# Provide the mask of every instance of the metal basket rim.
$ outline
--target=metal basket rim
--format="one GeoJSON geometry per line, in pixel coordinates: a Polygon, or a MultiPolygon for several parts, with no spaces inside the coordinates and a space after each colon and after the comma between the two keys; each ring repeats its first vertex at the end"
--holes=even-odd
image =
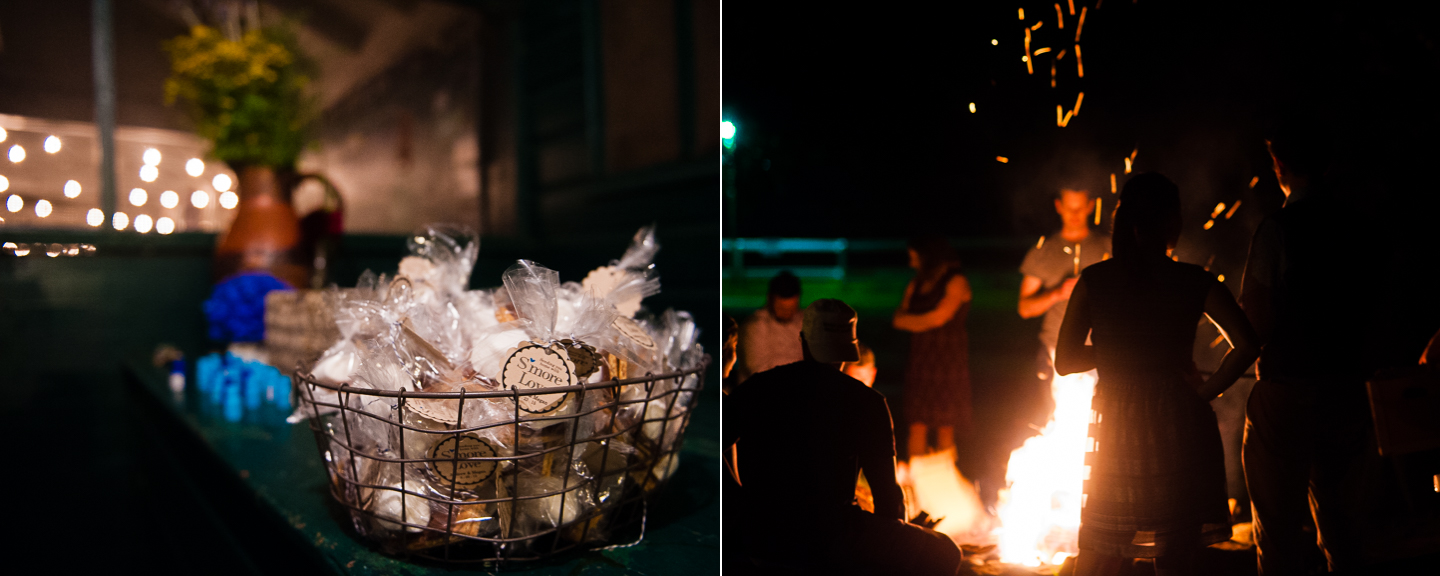
{"type": "Polygon", "coordinates": [[[708,367],[712,358],[708,353],[696,366],[677,371],[658,374],[648,373],[644,376],[624,379],[613,379],[595,383],[584,383],[576,385],[540,388],[529,390],[510,389],[485,392],[417,392],[386,390],[356,387],[346,383],[333,385],[315,379],[312,373],[305,371],[298,366],[294,376],[304,383],[333,391],[364,396],[399,398],[434,399],[456,400],[463,399],[510,398],[517,396],[544,395],[609,388],[642,383],[651,383],[669,379],[674,379],[701,373],[708,367]]]}

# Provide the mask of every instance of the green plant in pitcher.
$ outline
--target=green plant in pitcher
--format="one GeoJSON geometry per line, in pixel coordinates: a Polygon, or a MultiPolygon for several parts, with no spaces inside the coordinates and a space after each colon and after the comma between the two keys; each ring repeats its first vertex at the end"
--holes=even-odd
{"type": "Polygon", "coordinates": [[[171,59],[171,74],[165,83],[165,102],[169,105],[182,101],[199,134],[214,143],[210,155],[233,166],[249,165],[291,168],[307,142],[307,129],[314,116],[312,99],[306,92],[313,67],[300,53],[294,33],[288,26],[271,26],[240,31],[234,26],[228,34],[213,26],[199,24],[192,26],[189,34],[176,37],[163,44],[171,59]]]}

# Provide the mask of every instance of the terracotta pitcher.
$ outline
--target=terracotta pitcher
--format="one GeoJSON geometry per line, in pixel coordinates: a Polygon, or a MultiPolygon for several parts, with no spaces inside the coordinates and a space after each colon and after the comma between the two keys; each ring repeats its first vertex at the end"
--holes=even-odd
{"type": "Polygon", "coordinates": [[[311,274],[309,265],[300,256],[300,231],[299,222],[291,203],[291,185],[297,179],[280,174],[270,166],[237,166],[239,203],[236,216],[229,229],[220,236],[216,251],[215,269],[217,280],[239,272],[263,270],[298,288],[308,288],[311,274]]]}

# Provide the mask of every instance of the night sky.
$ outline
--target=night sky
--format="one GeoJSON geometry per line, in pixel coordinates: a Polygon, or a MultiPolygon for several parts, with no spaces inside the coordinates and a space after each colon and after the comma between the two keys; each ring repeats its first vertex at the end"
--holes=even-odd
{"type": "Polygon", "coordinates": [[[1251,229],[1282,201],[1262,139],[1277,116],[1297,102],[1324,115],[1318,121],[1356,135],[1345,148],[1357,172],[1390,170],[1389,176],[1365,176],[1364,200],[1374,205],[1408,202],[1433,180],[1425,173],[1394,174],[1396,165],[1412,170],[1434,162],[1437,108],[1429,84],[1437,80],[1437,9],[1372,9],[1370,3],[1161,2],[1153,0],[1075,0],[1075,17],[1061,0],[1066,28],[1059,29],[1054,2],[952,3],[872,3],[845,10],[829,5],[731,0],[724,4],[723,85],[725,117],[739,126],[735,150],[738,224],[727,236],[905,237],[924,230],[954,237],[1033,237],[1059,228],[1048,198],[1061,186],[1088,187],[1104,201],[1104,229],[1109,227],[1111,172],[1124,184],[1124,158],[1136,150],[1135,171],[1160,171],[1180,184],[1186,212],[1182,252],[1201,259],[1213,243],[1238,244],[1223,251],[1243,254],[1251,229]],[[1205,231],[1201,228],[1218,202],[1243,201],[1234,218],[1205,231]],[[1030,47],[1052,49],[1034,58],[1034,74],[1025,73],[1023,31],[1039,22],[1030,47]],[[1085,77],[1077,77],[1074,36],[1082,8],[1087,8],[1081,39],[1085,77]],[[1081,113],[1057,128],[1055,106],[1070,110],[1083,90],[1081,113]],[[1056,62],[1056,86],[1051,88],[1050,62],[1056,62]]]}

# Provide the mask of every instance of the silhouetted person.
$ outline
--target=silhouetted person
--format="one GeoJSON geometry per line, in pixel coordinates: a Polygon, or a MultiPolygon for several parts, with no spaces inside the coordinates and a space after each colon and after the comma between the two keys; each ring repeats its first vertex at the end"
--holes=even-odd
{"type": "Polygon", "coordinates": [[[801,281],[789,271],[781,271],[770,280],[767,291],[766,305],[751,315],[740,327],[739,356],[736,382],[743,382],[754,374],[785,364],[797,361],[802,357],[796,336],[800,333],[801,323],[800,305],[801,281]]]}
{"type": "Polygon", "coordinates": [[[1243,456],[1247,487],[1251,499],[1259,570],[1262,575],[1309,574],[1318,537],[1301,530],[1313,518],[1320,544],[1331,570],[1351,570],[1364,563],[1359,551],[1365,527],[1360,512],[1361,472],[1372,430],[1364,382],[1373,370],[1353,341],[1365,330],[1367,307],[1372,305],[1362,267],[1371,257],[1360,243],[1338,238],[1336,226],[1353,217],[1353,208],[1340,201],[1326,177],[1330,151],[1327,135],[1319,131],[1320,118],[1286,121],[1268,142],[1276,175],[1286,198],[1284,207],[1261,222],[1253,237],[1243,278],[1241,302],[1262,343],[1255,386],[1248,401],[1243,456]]]}
{"type": "Polygon", "coordinates": [[[949,537],[905,522],[903,493],[896,482],[894,440],[889,411],[884,396],[839,370],[841,363],[858,361],[854,310],[839,300],[821,299],[806,308],[800,338],[804,359],[754,375],[724,398],[724,452],[735,446],[740,456],[741,518],[726,517],[727,534],[737,536],[753,563],[793,573],[896,574],[955,575],[962,555],[949,537]],[[854,505],[858,475],[863,471],[870,484],[874,499],[875,513],[866,512],[854,505]]]}
{"type": "Polygon", "coordinates": [[[1021,317],[1026,319],[1044,316],[1039,336],[1041,346],[1037,354],[1036,375],[1039,380],[1049,384],[1052,374],[1052,361],[1058,333],[1072,291],[1081,270],[1110,256],[1111,239],[1103,234],[1091,231],[1089,223],[1095,209],[1095,201],[1086,190],[1062,189],[1054,200],[1054,207],[1062,222],[1061,230],[1044,238],[1028,251],[1020,268],[1023,275],[1020,289],[1018,310],[1021,317]]]}
{"type": "Polygon", "coordinates": [[[955,448],[956,426],[964,435],[969,433],[971,417],[971,390],[968,366],[968,336],[964,327],[972,294],[968,280],[961,274],[959,257],[945,238],[935,235],[926,235],[912,239],[908,246],[909,264],[917,272],[907,286],[900,305],[893,317],[893,327],[911,333],[904,391],[904,414],[909,423],[907,453],[910,458],[928,453],[927,433],[931,428],[935,431],[935,451],[943,451],[955,448]]]}
{"type": "Polygon", "coordinates": [[[1114,218],[1114,258],[1085,268],[1075,286],[1058,337],[1054,367],[1063,375],[1096,369],[1098,377],[1093,400],[1092,449],[1085,459],[1090,471],[1084,487],[1075,574],[1082,576],[1117,572],[1123,558],[1154,558],[1157,575],[1194,573],[1193,559],[1202,547],[1231,538],[1222,442],[1210,401],[1232,385],[1259,353],[1253,330],[1228,290],[1202,267],[1169,259],[1181,231],[1179,188],[1163,175],[1148,173],[1135,176],[1124,186],[1114,218]],[[1205,315],[1216,322],[1233,346],[1212,378],[1202,380],[1193,359],[1195,325],[1205,315]]]}

